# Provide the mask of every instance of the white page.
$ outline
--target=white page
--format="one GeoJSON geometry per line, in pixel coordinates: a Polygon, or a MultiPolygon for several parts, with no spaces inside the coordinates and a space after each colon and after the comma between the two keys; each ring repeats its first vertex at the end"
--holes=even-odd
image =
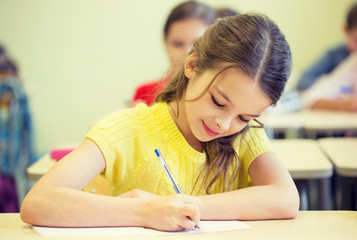
{"type": "Polygon", "coordinates": [[[106,227],[84,228],[65,228],[47,227],[31,226],[33,230],[42,236],[47,237],[108,237],[131,236],[153,236],[158,235],[155,230],[148,229],[140,227],[106,227]]]}
{"type": "Polygon", "coordinates": [[[201,231],[199,230],[188,230],[176,232],[166,232],[150,229],[139,227],[106,227],[84,228],[62,228],[48,227],[30,226],[40,235],[46,237],[108,237],[131,236],[152,236],[165,235],[201,233],[210,232],[229,231],[236,230],[251,229],[251,227],[244,223],[239,221],[201,221],[200,224],[201,231]]]}
{"type": "Polygon", "coordinates": [[[165,232],[165,234],[182,234],[201,233],[214,232],[229,231],[238,230],[251,229],[251,227],[244,223],[239,221],[200,221],[200,229],[202,230],[188,230],[177,232],[165,232]]]}

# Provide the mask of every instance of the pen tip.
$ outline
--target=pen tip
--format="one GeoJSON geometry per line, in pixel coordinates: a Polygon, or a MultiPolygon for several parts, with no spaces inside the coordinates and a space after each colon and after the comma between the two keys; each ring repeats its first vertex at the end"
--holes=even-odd
{"type": "Polygon", "coordinates": [[[155,149],[155,151],[154,149],[155,153],[157,156],[158,158],[160,156],[160,152],[159,149],[155,149]]]}

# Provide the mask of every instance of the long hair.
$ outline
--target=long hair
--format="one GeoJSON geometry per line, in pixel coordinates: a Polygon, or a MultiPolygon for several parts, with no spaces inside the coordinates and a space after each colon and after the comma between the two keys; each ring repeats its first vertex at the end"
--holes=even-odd
{"type": "MultiPolygon", "coordinates": [[[[203,36],[194,43],[191,53],[195,52],[197,56],[195,71],[199,74],[208,69],[220,69],[219,73],[214,77],[206,89],[203,89],[202,95],[208,90],[219,74],[229,68],[238,68],[257,82],[262,90],[271,100],[273,105],[278,101],[283,91],[287,81],[290,75],[292,62],[290,49],[288,44],[277,25],[264,15],[258,14],[244,14],[220,19],[219,19],[207,29],[203,36]]],[[[206,164],[204,169],[201,173],[205,172],[204,181],[206,188],[206,193],[210,193],[211,186],[223,175],[224,180],[223,191],[230,187],[231,183],[236,179],[239,167],[239,159],[233,144],[238,135],[242,134],[255,124],[249,124],[241,131],[235,134],[207,142],[202,143],[206,154],[206,164]],[[228,170],[231,166],[234,169],[233,174],[228,177],[228,170]]],[[[183,97],[187,87],[188,79],[184,73],[183,66],[178,73],[177,72],[163,91],[157,96],[156,101],[166,102],[177,101],[183,97]]]]}

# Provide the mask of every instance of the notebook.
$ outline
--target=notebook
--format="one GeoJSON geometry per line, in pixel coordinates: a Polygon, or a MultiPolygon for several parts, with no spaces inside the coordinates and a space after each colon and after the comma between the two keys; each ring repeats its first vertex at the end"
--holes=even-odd
{"type": "Polygon", "coordinates": [[[151,229],[140,227],[98,227],[78,228],[46,227],[34,226],[30,225],[30,227],[40,235],[46,237],[109,237],[132,236],[155,236],[164,235],[187,234],[195,234],[211,232],[230,231],[238,230],[251,229],[251,227],[244,223],[239,221],[201,221],[200,226],[201,230],[187,230],[175,232],[168,232],[151,229]]]}

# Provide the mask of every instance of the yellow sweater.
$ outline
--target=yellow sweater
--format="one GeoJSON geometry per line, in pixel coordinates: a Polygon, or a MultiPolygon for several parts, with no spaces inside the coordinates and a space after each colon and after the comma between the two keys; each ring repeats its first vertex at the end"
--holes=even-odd
{"type": "MultiPolygon", "coordinates": [[[[135,189],[141,189],[159,195],[169,195],[175,192],[156,156],[154,149],[158,148],[163,156],[182,190],[185,194],[204,195],[205,189],[201,184],[204,176],[199,177],[197,185],[193,188],[206,160],[205,154],[195,150],[188,144],[171,117],[166,103],[156,103],[151,108],[141,103],[134,108],[124,109],[110,115],[91,128],[86,137],[95,142],[102,151],[106,164],[106,168],[102,173],[112,186],[112,195],[117,195],[135,189]]],[[[265,152],[271,151],[270,143],[263,128],[250,128],[241,142],[239,136],[235,143],[240,162],[239,174],[232,186],[232,190],[251,186],[251,180],[248,174],[248,169],[251,163],[256,157],[265,152]]],[[[218,193],[223,191],[223,176],[211,188],[212,193],[218,193]]]]}

